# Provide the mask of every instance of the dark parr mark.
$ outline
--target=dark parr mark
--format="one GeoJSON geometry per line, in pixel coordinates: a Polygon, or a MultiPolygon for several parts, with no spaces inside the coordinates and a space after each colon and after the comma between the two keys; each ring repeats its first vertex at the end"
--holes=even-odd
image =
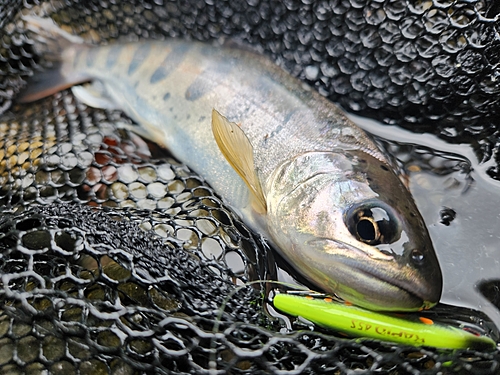
{"type": "Polygon", "coordinates": [[[229,75],[233,66],[230,61],[215,59],[208,68],[198,75],[185,92],[185,99],[191,101],[195,101],[213,90],[222,83],[225,78],[229,75]]]}
{"type": "Polygon", "coordinates": [[[82,55],[82,54],[85,49],[81,48],[77,48],[76,50],[75,57],[73,61],[73,68],[75,68],[81,63],[82,55]]]}
{"type": "Polygon", "coordinates": [[[165,101],[169,99],[170,98],[170,94],[168,91],[163,97],[163,101],[165,101]]]}
{"type": "Polygon", "coordinates": [[[150,83],[154,84],[162,80],[172,73],[179,64],[181,64],[185,56],[189,49],[188,45],[184,43],[174,45],[171,51],[160,65],[155,71],[152,75],[150,79],[150,83]]]}
{"type": "Polygon", "coordinates": [[[268,138],[272,138],[274,137],[284,129],[284,128],[283,124],[281,124],[277,126],[275,130],[274,130],[269,134],[268,138]]]}
{"type": "Polygon", "coordinates": [[[134,73],[142,64],[146,59],[151,49],[151,47],[150,43],[141,43],[134,53],[128,69],[128,75],[130,75],[134,73]]]}
{"type": "Polygon", "coordinates": [[[98,52],[98,48],[91,48],[87,49],[86,59],[86,63],[87,67],[92,67],[96,59],[97,54],[98,52]]]}
{"type": "MultiPolygon", "coordinates": [[[[283,120],[283,125],[285,125],[290,121],[297,111],[296,109],[292,109],[285,113],[285,116],[283,120]]],[[[267,100],[270,96],[270,94],[269,93],[266,97],[267,100]]]]}
{"type": "Polygon", "coordinates": [[[113,45],[109,48],[105,66],[108,69],[112,68],[116,63],[117,62],[119,57],[122,50],[122,46],[116,44],[114,45],[113,45]]]}

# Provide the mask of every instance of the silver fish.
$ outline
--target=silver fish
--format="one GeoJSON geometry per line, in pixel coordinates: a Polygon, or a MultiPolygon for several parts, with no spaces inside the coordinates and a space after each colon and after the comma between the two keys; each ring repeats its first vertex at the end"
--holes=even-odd
{"type": "Polygon", "coordinates": [[[93,81],[91,88],[74,87],[74,94],[91,106],[121,109],[139,124],[143,134],[169,149],[174,156],[204,177],[251,227],[265,236],[299,273],[323,291],[336,294],[347,301],[373,310],[408,311],[428,308],[439,302],[442,286],[442,275],[427,229],[410,194],[375,143],[334,105],[263,57],[246,51],[177,40],[143,42],[94,47],[60,29],[49,19],[25,16],[26,27],[38,35],[40,53],[56,62],[53,70],[40,75],[37,83],[32,83],[19,101],[32,101],[84,81],[93,81]]]}

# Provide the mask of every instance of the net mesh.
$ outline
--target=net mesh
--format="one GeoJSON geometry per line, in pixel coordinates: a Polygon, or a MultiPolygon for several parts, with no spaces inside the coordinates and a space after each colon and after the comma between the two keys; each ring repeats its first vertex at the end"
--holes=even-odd
{"type": "MultiPolygon", "coordinates": [[[[400,121],[416,130],[429,130],[454,141],[472,141],[481,157],[493,157],[497,146],[495,60],[496,7],[480,1],[429,2],[293,2],[238,1],[224,2],[103,1],[11,2],[0,4],[0,97],[3,114],[0,118],[0,248],[0,373],[60,374],[221,373],[339,374],[352,373],[408,374],[495,374],[500,371],[499,352],[447,351],[398,346],[371,340],[351,340],[296,320],[287,331],[285,321],[266,315],[266,285],[242,286],[248,281],[275,277],[275,263],[266,242],[250,231],[198,176],[159,149],[126,130],[131,121],[118,112],[91,109],[77,102],[68,91],[27,106],[10,106],[27,77],[41,68],[16,16],[19,10],[44,12],[95,44],[120,39],[183,37],[205,40],[230,36],[257,47],[294,74],[345,107],[389,122],[400,121]]],[[[447,308],[442,312],[480,323],[480,314],[447,308]]],[[[420,158],[418,150],[404,150],[424,168],[430,161],[420,158]]],[[[492,284],[484,287],[495,301],[499,288],[492,284]]]]}

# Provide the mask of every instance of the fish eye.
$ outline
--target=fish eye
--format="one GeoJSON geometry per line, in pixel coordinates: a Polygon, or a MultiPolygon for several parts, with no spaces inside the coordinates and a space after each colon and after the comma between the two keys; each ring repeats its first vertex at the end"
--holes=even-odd
{"type": "Polygon", "coordinates": [[[373,202],[373,203],[357,205],[348,210],[344,218],[350,233],[360,241],[370,245],[389,244],[399,240],[401,233],[401,227],[396,215],[391,208],[380,202],[373,202]]]}

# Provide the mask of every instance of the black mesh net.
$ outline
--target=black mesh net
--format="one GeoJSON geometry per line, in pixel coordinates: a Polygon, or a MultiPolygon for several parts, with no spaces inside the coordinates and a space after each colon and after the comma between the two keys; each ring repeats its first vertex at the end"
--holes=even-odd
{"type": "MultiPolygon", "coordinates": [[[[497,96],[498,42],[495,4],[482,1],[396,1],[364,2],[348,1],[312,2],[222,1],[218,2],[104,1],[3,2],[0,6],[0,101],[3,113],[0,119],[0,201],[2,205],[0,219],[0,374],[52,374],[227,373],[336,374],[355,373],[402,374],[499,374],[500,358],[498,351],[446,351],[398,346],[371,340],[351,340],[296,320],[285,334],[285,321],[272,318],[265,312],[267,285],[242,286],[245,282],[275,277],[275,263],[265,242],[247,228],[199,177],[152,144],[147,143],[121,126],[131,121],[118,112],[89,109],[66,92],[27,106],[11,106],[12,100],[24,84],[24,80],[41,67],[17,18],[19,11],[42,11],[95,44],[120,39],[180,37],[204,40],[229,37],[248,43],[272,57],[276,62],[346,108],[389,122],[397,122],[416,131],[431,131],[453,142],[471,142],[481,158],[488,159],[498,153],[497,96]]],[[[446,307],[444,313],[481,324],[480,314],[446,307]]],[[[422,169],[430,163],[415,150],[399,150],[417,160],[422,169]]],[[[495,303],[498,299],[498,286],[490,283],[482,288],[495,303]]],[[[491,168],[490,175],[497,179],[497,168],[491,168]]]]}

